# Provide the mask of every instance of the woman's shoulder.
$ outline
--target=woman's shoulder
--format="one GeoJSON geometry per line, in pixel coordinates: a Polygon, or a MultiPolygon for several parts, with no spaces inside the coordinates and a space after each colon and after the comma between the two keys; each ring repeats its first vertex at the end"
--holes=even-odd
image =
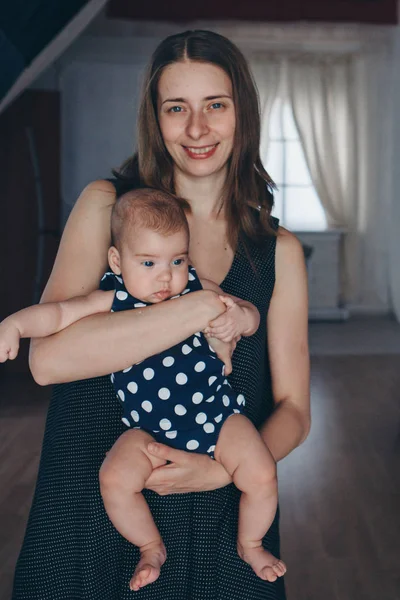
{"type": "Polygon", "coordinates": [[[99,208],[111,209],[115,202],[117,196],[116,189],[110,181],[106,180],[96,180],[88,184],[82,191],[77,201],[71,214],[83,216],[87,214],[93,214],[98,212],[99,208]]]}
{"type": "Polygon", "coordinates": [[[277,226],[277,249],[279,248],[281,252],[286,254],[291,253],[297,254],[299,253],[303,254],[302,245],[297,236],[282,226],[277,226]]]}
{"type": "Polygon", "coordinates": [[[80,196],[81,197],[91,198],[96,197],[100,199],[107,199],[109,202],[111,198],[116,196],[116,188],[111,180],[104,179],[100,179],[91,182],[84,188],[80,196]]]}
{"type": "Polygon", "coordinates": [[[276,246],[276,271],[292,272],[293,270],[297,271],[299,268],[302,272],[305,268],[305,264],[303,248],[297,236],[280,225],[277,231],[276,246]]]}

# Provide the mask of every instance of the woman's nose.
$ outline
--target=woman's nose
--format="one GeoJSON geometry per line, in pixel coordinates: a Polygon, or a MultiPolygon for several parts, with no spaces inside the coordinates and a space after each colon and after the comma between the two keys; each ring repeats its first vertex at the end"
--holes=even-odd
{"type": "Polygon", "coordinates": [[[187,127],[187,133],[189,137],[196,140],[208,132],[207,118],[203,111],[193,111],[190,116],[187,127]]]}

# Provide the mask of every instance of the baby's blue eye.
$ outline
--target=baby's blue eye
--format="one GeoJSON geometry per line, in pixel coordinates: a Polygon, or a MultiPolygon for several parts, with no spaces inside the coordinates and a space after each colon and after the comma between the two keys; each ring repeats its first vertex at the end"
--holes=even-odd
{"type": "Polygon", "coordinates": [[[144,261],[142,264],[146,267],[150,267],[154,266],[154,262],[150,261],[144,261]]]}
{"type": "Polygon", "coordinates": [[[177,266],[181,265],[184,261],[183,259],[176,259],[173,261],[173,265],[177,266]]]}

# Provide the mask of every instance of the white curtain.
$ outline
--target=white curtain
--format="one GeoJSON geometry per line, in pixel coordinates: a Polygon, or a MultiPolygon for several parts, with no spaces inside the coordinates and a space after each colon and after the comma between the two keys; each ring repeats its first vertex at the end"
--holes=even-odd
{"type": "Polygon", "coordinates": [[[282,66],[282,61],[279,56],[273,54],[260,57],[255,56],[249,59],[250,66],[256,83],[259,95],[261,123],[261,132],[260,155],[267,156],[269,141],[269,120],[273,104],[276,98],[281,84],[282,66]]]}
{"type": "Polygon", "coordinates": [[[287,88],[297,126],[312,179],[326,213],[329,226],[345,228],[342,262],[342,290],[345,301],[352,305],[383,310],[388,308],[387,257],[386,251],[388,191],[382,185],[382,173],[385,169],[385,151],[383,134],[389,109],[385,109],[385,100],[381,80],[384,75],[384,62],[378,53],[341,55],[296,55],[288,58],[287,73],[287,88]]]}

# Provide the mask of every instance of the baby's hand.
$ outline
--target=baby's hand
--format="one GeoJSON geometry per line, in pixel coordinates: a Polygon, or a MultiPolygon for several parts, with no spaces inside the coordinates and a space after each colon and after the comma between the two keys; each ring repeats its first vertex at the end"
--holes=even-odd
{"type": "Polygon", "coordinates": [[[246,311],[230,297],[221,295],[218,298],[225,304],[227,308],[226,312],[221,315],[211,322],[208,327],[204,330],[205,333],[224,342],[231,342],[236,339],[238,339],[247,328],[247,322],[246,311]]]}
{"type": "Polygon", "coordinates": [[[0,363],[15,359],[18,353],[19,347],[20,336],[20,332],[14,324],[9,322],[3,321],[0,325],[0,363]]]}
{"type": "Polygon", "coordinates": [[[225,366],[224,375],[230,375],[232,371],[232,355],[236,347],[237,341],[241,338],[238,338],[229,343],[224,342],[219,339],[210,336],[206,334],[207,341],[211,347],[216,353],[219,359],[224,362],[225,366]]]}
{"type": "Polygon", "coordinates": [[[208,343],[213,349],[216,353],[219,359],[224,363],[225,367],[224,374],[229,375],[232,371],[232,363],[231,358],[233,353],[233,349],[232,344],[224,342],[217,338],[206,335],[208,343]]]}

